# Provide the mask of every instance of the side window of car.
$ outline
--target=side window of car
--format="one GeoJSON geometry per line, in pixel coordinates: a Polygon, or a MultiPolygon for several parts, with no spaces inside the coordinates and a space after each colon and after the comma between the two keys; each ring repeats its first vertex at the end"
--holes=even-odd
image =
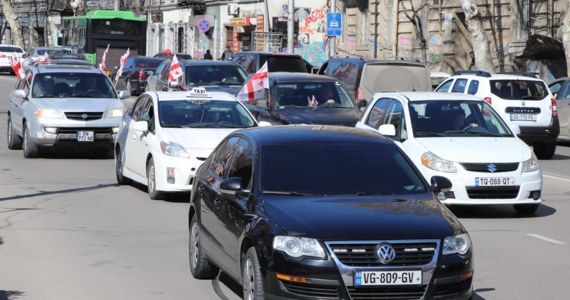
{"type": "Polygon", "coordinates": [[[450,88],[453,82],[453,79],[451,79],[446,81],[438,87],[435,91],[438,92],[447,92],[450,88]]]}
{"type": "Polygon", "coordinates": [[[236,151],[239,144],[239,137],[232,137],[227,140],[217,149],[209,167],[211,172],[216,176],[223,179],[227,178],[230,160],[231,160],[232,156],[236,151]]]}
{"type": "Polygon", "coordinates": [[[339,66],[332,71],[331,76],[341,81],[350,92],[355,92],[357,88],[357,80],[359,68],[356,64],[349,62],[341,62],[339,66]]]}
{"type": "Polygon", "coordinates": [[[246,71],[247,74],[254,73],[256,72],[255,65],[255,57],[252,55],[246,55],[245,58],[244,62],[243,67],[246,71]]]}
{"type": "Polygon", "coordinates": [[[147,104],[144,109],[141,118],[141,120],[146,121],[148,124],[148,130],[153,133],[155,132],[155,118],[153,101],[149,98],[148,99],[147,104]]]}
{"type": "Polygon", "coordinates": [[[241,177],[241,187],[245,189],[249,189],[253,170],[253,152],[251,144],[248,140],[243,139],[237,150],[228,172],[228,178],[235,177],[241,177]]]}
{"type": "Polygon", "coordinates": [[[160,78],[161,81],[167,81],[168,79],[168,75],[171,63],[167,63],[164,67],[161,73],[160,78]]]}
{"type": "Polygon", "coordinates": [[[378,129],[381,124],[383,123],[385,114],[386,114],[386,110],[388,106],[392,100],[390,99],[379,99],[372,108],[368,117],[365,124],[373,128],[378,129]]]}
{"type": "Polygon", "coordinates": [[[477,80],[472,80],[469,85],[468,90],[468,94],[473,95],[475,95],[477,93],[479,85],[479,81],[477,80]]]}
{"type": "Polygon", "coordinates": [[[138,121],[142,120],[142,116],[148,100],[148,96],[141,96],[133,106],[133,108],[131,116],[134,121],[138,121]]]}
{"type": "Polygon", "coordinates": [[[393,104],[391,105],[386,112],[384,122],[381,124],[393,124],[396,130],[396,135],[401,137],[407,139],[407,134],[405,128],[404,115],[403,108],[402,104],[398,101],[395,100],[390,102],[393,104]]]}
{"type": "Polygon", "coordinates": [[[464,93],[467,82],[467,79],[457,79],[453,87],[451,92],[462,93],[464,93]]]}
{"type": "Polygon", "coordinates": [[[132,68],[134,64],[134,59],[128,59],[125,63],[124,67],[122,68],[127,69],[132,68]]]}

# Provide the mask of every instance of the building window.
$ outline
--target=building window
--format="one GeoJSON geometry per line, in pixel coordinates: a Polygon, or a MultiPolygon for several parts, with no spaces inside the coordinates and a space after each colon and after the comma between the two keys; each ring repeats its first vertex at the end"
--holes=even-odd
{"type": "Polygon", "coordinates": [[[365,8],[362,12],[361,23],[362,21],[361,26],[362,30],[361,31],[360,44],[368,44],[369,34],[369,17],[368,19],[369,12],[368,8],[365,8]]]}

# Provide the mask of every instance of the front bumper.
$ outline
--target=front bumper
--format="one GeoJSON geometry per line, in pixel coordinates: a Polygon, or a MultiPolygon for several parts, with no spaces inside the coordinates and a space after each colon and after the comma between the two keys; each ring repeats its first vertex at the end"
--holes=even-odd
{"type": "Polygon", "coordinates": [[[168,192],[180,192],[191,191],[193,182],[197,168],[205,161],[194,157],[188,159],[160,154],[154,156],[155,162],[156,182],[157,190],[168,192]]]}
{"type": "Polygon", "coordinates": [[[121,118],[115,117],[113,118],[106,118],[90,121],[78,121],[66,119],[38,118],[32,118],[28,119],[28,125],[29,132],[32,142],[41,147],[75,143],[84,145],[95,144],[107,144],[112,147],[116,140],[121,118]],[[93,132],[94,141],[90,142],[84,142],[78,141],[78,131],[86,131],[93,132]]]}

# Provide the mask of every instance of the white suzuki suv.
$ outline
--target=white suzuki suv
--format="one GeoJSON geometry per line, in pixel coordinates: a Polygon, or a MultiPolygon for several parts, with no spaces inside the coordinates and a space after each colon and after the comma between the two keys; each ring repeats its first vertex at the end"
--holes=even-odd
{"type": "Polygon", "coordinates": [[[519,136],[523,141],[532,146],[538,158],[549,159],[553,157],[556,149],[556,140],[560,131],[556,101],[544,81],[534,77],[531,73],[493,74],[482,71],[458,71],[436,88],[435,92],[461,93],[475,95],[491,105],[506,122],[510,126],[514,124],[520,128],[519,136]]]}

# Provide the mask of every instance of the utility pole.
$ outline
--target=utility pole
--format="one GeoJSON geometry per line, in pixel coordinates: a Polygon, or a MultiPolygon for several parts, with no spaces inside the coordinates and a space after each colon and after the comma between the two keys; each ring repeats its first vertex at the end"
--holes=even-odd
{"type": "MultiPolygon", "coordinates": [[[[330,36],[330,45],[329,47],[330,57],[332,57],[336,55],[336,36],[332,36],[331,38],[330,36]]],[[[336,0],[331,0],[331,12],[334,13],[336,12],[336,0]]]]}
{"type": "Polygon", "coordinates": [[[294,52],[294,21],[293,16],[294,18],[294,0],[288,0],[288,11],[287,32],[287,50],[289,54],[293,54],[294,52]]]}

